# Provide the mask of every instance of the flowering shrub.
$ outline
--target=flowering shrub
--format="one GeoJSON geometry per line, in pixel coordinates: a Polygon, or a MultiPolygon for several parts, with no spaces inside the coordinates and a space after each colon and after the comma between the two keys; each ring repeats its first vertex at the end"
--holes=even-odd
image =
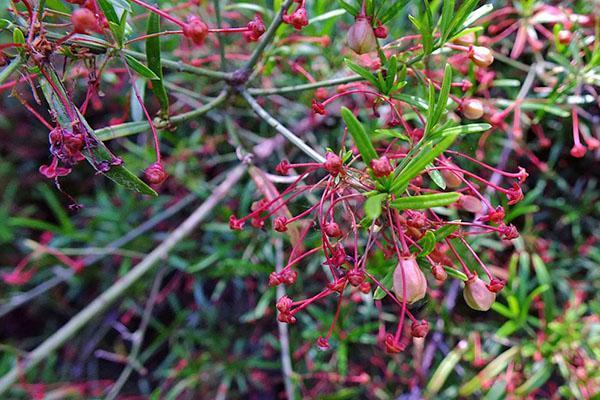
{"type": "MultiPolygon", "coordinates": [[[[73,212],[83,213],[81,200],[64,185],[77,174],[91,174],[82,167],[86,161],[95,171],[94,183],[107,178],[140,196],[174,195],[193,190],[187,178],[200,170],[190,160],[201,161],[200,174],[213,177],[224,171],[207,160],[230,156],[226,161],[235,165],[200,207],[157,248],[21,362],[17,362],[0,381],[0,393],[71,338],[143,276],[224,199],[233,199],[225,213],[236,244],[250,237],[266,237],[288,256],[270,263],[268,286],[277,287],[276,318],[280,323],[302,325],[301,315],[324,303],[331,317],[310,339],[321,350],[338,347],[332,342],[343,343],[345,310],[362,301],[376,312],[367,330],[376,336],[371,342],[391,354],[402,353],[411,342],[420,347],[441,316],[439,304],[452,298],[444,288],[460,286],[466,306],[478,312],[493,309],[509,319],[514,311],[496,303],[513,276],[503,268],[514,242],[522,243],[514,218],[532,211],[523,189],[529,173],[549,171],[539,152],[565,140],[564,132],[545,128],[569,120],[573,129],[569,155],[579,159],[598,149],[598,93],[600,66],[597,16],[585,6],[567,7],[524,1],[497,7],[472,0],[461,2],[339,0],[335,5],[287,0],[254,4],[220,0],[152,4],[143,0],[13,1],[0,24],[0,91],[13,96],[47,130],[49,157],[36,168],[69,200],[73,212]],[[235,192],[246,169],[257,193],[237,198],[235,192]],[[184,148],[189,142],[198,147],[196,131],[203,133],[201,151],[184,148]],[[217,120],[218,131],[212,132],[200,122],[217,120]],[[332,54],[321,52],[333,46],[332,54]]],[[[37,245],[36,255],[51,255],[70,268],[71,274],[82,274],[90,262],[52,248],[53,236],[47,232],[37,245]]],[[[2,276],[5,285],[16,288],[29,284],[38,272],[30,254],[2,276]]],[[[133,362],[128,360],[129,373],[100,391],[116,398],[131,372],[133,362]]],[[[526,325],[521,319],[502,332],[507,336],[526,325]]],[[[460,390],[467,395],[478,389],[469,383],[460,390]]]]}

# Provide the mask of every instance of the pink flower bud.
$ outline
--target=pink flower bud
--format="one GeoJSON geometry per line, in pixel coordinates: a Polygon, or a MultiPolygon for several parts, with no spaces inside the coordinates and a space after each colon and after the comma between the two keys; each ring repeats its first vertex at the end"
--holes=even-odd
{"type": "Polygon", "coordinates": [[[276,308],[282,313],[288,313],[291,309],[293,302],[291,298],[286,295],[284,295],[278,300],[276,304],[276,308]]]}
{"type": "Polygon", "coordinates": [[[461,107],[463,115],[468,119],[479,119],[483,116],[484,112],[484,108],[482,103],[478,100],[472,99],[468,99],[463,101],[461,107]]]}
{"type": "Polygon", "coordinates": [[[248,21],[247,27],[249,30],[248,32],[244,32],[245,39],[249,42],[254,42],[258,40],[266,30],[264,23],[260,15],[257,14],[249,23],[248,21]]]}
{"type": "Polygon", "coordinates": [[[244,221],[239,220],[233,215],[231,215],[229,219],[229,226],[231,230],[240,230],[242,229],[244,225],[244,221]]]}
{"type": "Polygon", "coordinates": [[[414,337],[422,338],[426,336],[428,334],[429,330],[429,325],[427,321],[426,320],[423,320],[419,321],[414,321],[411,326],[411,335],[414,337]]]}
{"type": "Polygon", "coordinates": [[[385,344],[386,352],[392,354],[394,354],[399,353],[403,351],[405,347],[402,343],[397,342],[392,334],[388,334],[385,339],[385,344]]]}
{"type": "Polygon", "coordinates": [[[365,16],[358,16],[353,24],[347,32],[347,44],[354,52],[360,55],[374,51],[377,47],[377,40],[372,27],[365,16]]]}
{"type": "Polygon", "coordinates": [[[363,281],[359,286],[358,288],[360,292],[364,293],[362,294],[367,294],[371,292],[371,285],[369,282],[363,281]]]}
{"type": "Polygon", "coordinates": [[[326,113],[325,106],[320,102],[315,99],[313,99],[312,102],[312,109],[315,114],[326,115],[326,113]]]}
{"type": "Polygon", "coordinates": [[[336,176],[343,171],[343,164],[341,158],[335,154],[331,152],[327,152],[325,156],[326,160],[323,165],[324,169],[328,171],[332,176],[336,176]]]}
{"type": "Polygon", "coordinates": [[[491,50],[488,48],[480,46],[473,46],[469,51],[469,56],[472,61],[477,65],[481,67],[485,68],[492,64],[494,60],[494,57],[491,50]]]}
{"type": "Polygon", "coordinates": [[[73,29],[75,33],[79,33],[84,34],[90,31],[94,31],[98,30],[97,18],[93,12],[86,8],[78,8],[72,12],[71,17],[71,21],[73,25],[73,29]]]}
{"type": "Polygon", "coordinates": [[[370,165],[374,175],[379,178],[389,176],[394,170],[389,160],[385,155],[377,159],[372,159],[370,165]]]}
{"type": "Polygon", "coordinates": [[[339,226],[336,222],[329,222],[324,225],[324,231],[327,236],[330,237],[338,238],[342,236],[343,234],[339,226]]]}
{"type": "MultiPolygon", "coordinates": [[[[440,173],[449,188],[456,188],[461,186],[463,182],[464,174],[460,171],[452,169],[440,169],[440,173]]],[[[450,163],[446,163],[448,168],[458,168],[454,164],[450,163]]]]}
{"type": "Polygon", "coordinates": [[[287,218],[282,216],[277,218],[276,218],[274,222],[274,229],[278,232],[283,232],[287,231],[287,218]]]}
{"type": "Polygon", "coordinates": [[[279,280],[280,278],[281,282],[288,286],[294,284],[296,281],[298,274],[297,272],[288,267],[288,268],[282,270],[279,275],[279,280]]]}
{"type": "Polygon", "coordinates": [[[570,43],[572,39],[572,32],[568,30],[560,30],[557,34],[557,38],[559,43],[566,45],[570,44],[570,43]]]}
{"type": "Polygon", "coordinates": [[[462,195],[459,199],[457,203],[460,207],[466,211],[473,213],[480,213],[483,209],[483,205],[480,199],[474,196],[470,195],[462,195]]]}
{"type": "Polygon", "coordinates": [[[191,40],[194,44],[198,45],[202,45],[204,42],[209,30],[208,25],[204,22],[197,16],[190,16],[187,23],[183,27],[183,35],[191,40]]]}
{"type": "Polygon", "coordinates": [[[362,284],[365,278],[365,275],[363,271],[355,270],[349,270],[346,274],[348,280],[351,285],[357,287],[362,284]]]}
{"type": "Polygon", "coordinates": [[[293,14],[289,15],[287,14],[283,16],[283,21],[284,23],[292,25],[295,29],[300,30],[309,23],[306,10],[304,7],[297,9],[293,14]]]}
{"type": "Polygon", "coordinates": [[[435,263],[437,264],[432,265],[432,274],[437,281],[444,281],[447,279],[448,275],[446,271],[441,264],[435,263]]]}
{"type": "Polygon", "coordinates": [[[146,181],[152,184],[160,184],[166,180],[168,176],[163,167],[159,162],[155,162],[145,169],[144,174],[146,181]]]}
{"type": "Polygon", "coordinates": [[[330,347],[330,346],[327,339],[321,336],[317,339],[317,346],[320,350],[324,351],[329,349],[330,347]]]}
{"type": "Polygon", "coordinates": [[[412,304],[425,297],[427,290],[427,281],[425,276],[419,267],[414,257],[401,257],[393,273],[393,290],[396,296],[400,301],[412,304]]]}
{"type": "Polygon", "coordinates": [[[487,286],[488,290],[489,290],[494,293],[498,293],[499,292],[504,288],[505,284],[502,280],[495,278],[493,278],[487,286]]]}
{"type": "Polygon", "coordinates": [[[278,173],[282,175],[286,175],[288,174],[290,169],[290,165],[289,161],[285,160],[283,160],[276,166],[275,171],[278,173]]]}
{"type": "Polygon", "coordinates": [[[453,40],[453,43],[464,46],[469,46],[473,45],[476,41],[476,37],[474,32],[470,32],[457,38],[453,40]]]}
{"type": "Polygon", "coordinates": [[[374,29],[374,33],[377,38],[384,39],[388,36],[388,29],[383,25],[379,25],[374,29]]]}
{"type": "Polygon", "coordinates": [[[496,294],[488,289],[487,284],[476,275],[474,275],[465,283],[465,287],[463,290],[463,296],[468,306],[475,310],[482,311],[486,311],[490,309],[496,298],[496,294]]]}

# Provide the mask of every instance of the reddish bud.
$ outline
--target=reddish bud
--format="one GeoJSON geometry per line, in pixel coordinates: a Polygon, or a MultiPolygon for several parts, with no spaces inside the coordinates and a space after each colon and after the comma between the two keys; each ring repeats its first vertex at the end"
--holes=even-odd
{"type": "Polygon", "coordinates": [[[427,290],[427,281],[425,275],[424,275],[414,257],[401,257],[393,273],[393,290],[396,296],[400,301],[412,304],[425,297],[427,290]]]}
{"type": "Polygon", "coordinates": [[[379,25],[374,29],[374,33],[375,37],[381,39],[385,39],[388,35],[388,29],[383,25],[379,25]]]}
{"type": "Polygon", "coordinates": [[[483,205],[480,199],[474,196],[470,195],[462,195],[459,199],[457,203],[463,210],[476,214],[481,212],[483,209],[483,205]]]}
{"type": "Polygon", "coordinates": [[[293,302],[291,298],[286,295],[284,295],[278,300],[276,304],[276,308],[282,313],[288,313],[291,309],[293,302]]]}
{"type": "Polygon", "coordinates": [[[560,30],[557,34],[557,38],[559,43],[563,45],[567,45],[571,43],[572,37],[572,32],[568,30],[560,30]]]}
{"type": "Polygon", "coordinates": [[[75,33],[85,34],[90,31],[94,31],[98,30],[97,19],[93,12],[86,8],[78,8],[72,12],[71,17],[71,21],[73,25],[73,29],[75,33]]]}
{"type": "Polygon", "coordinates": [[[323,87],[319,87],[321,88],[316,89],[315,93],[315,97],[319,100],[323,100],[327,98],[329,95],[327,91],[328,90],[323,87]]]}
{"type": "Polygon", "coordinates": [[[523,199],[524,197],[521,187],[516,183],[513,183],[513,185],[511,189],[510,188],[506,194],[506,195],[509,201],[508,202],[509,205],[513,205],[517,203],[523,199]]]}
{"type": "Polygon", "coordinates": [[[229,219],[229,225],[230,229],[235,230],[241,230],[244,226],[244,221],[240,220],[239,220],[233,215],[231,215],[229,219]]]}
{"type": "Polygon", "coordinates": [[[371,286],[370,282],[363,281],[359,286],[358,288],[360,292],[364,293],[362,294],[367,294],[371,292],[371,286]]]}
{"type": "Polygon", "coordinates": [[[327,152],[325,156],[326,160],[323,165],[324,169],[329,172],[332,176],[336,176],[343,172],[343,166],[342,159],[336,154],[331,152],[327,152]]]}
{"type": "Polygon", "coordinates": [[[446,271],[441,264],[437,263],[432,265],[432,274],[436,280],[440,281],[444,281],[447,279],[448,275],[446,271]]]}
{"type": "Polygon", "coordinates": [[[422,338],[426,336],[428,334],[429,330],[429,325],[427,321],[426,320],[423,320],[419,321],[414,321],[411,326],[411,335],[414,337],[422,338]]]}
{"type": "Polygon", "coordinates": [[[585,156],[587,150],[586,147],[579,143],[573,146],[570,151],[571,156],[578,158],[581,158],[585,156]]]}
{"type": "Polygon", "coordinates": [[[377,40],[372,27],[365,16],[358,16],[353,24],[347,32],[347,44],[354,52],[360,55],[374,51],[377,47],[377,40]]]}
{"type": "Polygon", "coordinates": [[[279,275],[281,282],[288,286],[294,284],[296,281],[298,274],[298,273],[290,268],[286,268],[281,271],[279,275]]]}
{"type": "Polygon", "coordinates": [[[268,281],[269,286],[273,287],[278,285],[282,283],[280,277],[278,273],[274,272],[272,272],[269,276],[269,283],[268,281]]]}
{"type": "Polygon", "coordinates": [[[166,180],[168,176],[163,167],[161,163],[156,162],[147,167],[144,172],[144,176],[147,182],[151,184],[156,184],[156,185],[160,184],[166,180]]]}
{"type": "Polygon", "coordinates": [[[329,349],[330,347],[329,342],[328,344],[328,339],[324,338],[321,335],[317,340],[317,346],[320,350],[324,351],[329,349]]]}
{"type": "Polygon", "coordinates": [[[372,159],[370,165],[374,175],[379,178],[389,176],[394,170],[389,160],[385,155],[377,159],[372,159]]]}
{"type": "Polygon", "coordinates": [[[519,234],[517,228],[512,224],[507,225],[503,223],[501,223],[498,227],[502,239],[506,240],[510,240],[515,239],[519,237],[519,234]]]}
{"type": "Polygon", "coordinates": [[[324,225],[324,230],[325,234],[329,237],[337,238],[342,237],[343,234],[339,226],[336,222],[329,222],[324,225]]]}
{"type": "Polygon", "coordinates": [[[283,160],[276,166],[275,170],[278,174],[283,175],[288,175],[290,168],[291,168],[290,165],[289,161],[285,160],[283,160]]]}
{"type": "Polygon", "coordinates": [[[496,298],[496,294],[488,289],[487,284],[476,275],[474,275],[465,283],[465,287],[463,290],[463,296],[468,306],[475,310],[482,311],[486,311],[490,309],[496,298]]]}
{"type": "Polygon", "coordinates": [[[385,339],[385,344],[386,352],[392,354],[396,354],[402,352],[404,349],[404,345],[403,345],[395,340],[394,336],[392,334],[388,334],[385,339]]]}
{"type": "Polygon", "coordinates": [[[263,35],[266,30],[264,23],[260,15],[257,14],[247,25],[248,31],[244,33],[245,39],[249,42],[253,42],[257,41],[263,35]]]}
{"type": "Polygon", "coordinates": [[[299,8],[293,13],[291,15],[287,14],[283,16],[283,21],[284,23],[292,25],[295,29],[300,30],[309,23],[306,10],[304,7],[299,8]]]}
{"type": "Polygon", "coordinates": [[[505,284],[503,281],[496,278],[493,278],[487,286],[488,290],[494,293],[498,293],[499,292],[504,288],[505,284]]]}
{"type": "Polygon", "coordinates": [[[494,60],[494,57],[491,50],[489,48],[480,46],[474,46],[470,48],[468,55],[470,59],[477,65],[481,67],[485,68],[492,64],[494,60]]]}
{"type": "Polygon", "coordinates": [[[348,280],[351,285],[357,287],[362,284],[365,278],[365,275],[363,271],[355,270],[349,270],[346,274],[346,276],[348,280]]]}
{"type": "Polygon", "coordinates": [[[483,116],[484,112],[484,108],[482,103],[478,100],[472,99],[467,99],[462,102],[461,109],[464,116],[468,119],[479,119],[483,116]]]}
{"type": "Polygon", "coordinates": [[[320,102],[315,99],[313,99],[312,102],[312,109],[315,114],[326,115],[326,113],[325,106],[320,102]]]}
{"type": "Polygon", "coordinates": [[[278,232],[283,232],[287,231],[287,218],[282,216],[277,218],[276,218],[274,222],[274,229],[278,232]]]}
{"type": "Polygon", "coordinates": [[[209,30],[208,25],[204,22],[197,16],[190,16],[187,23],[183,27],[183,35],[197,45],[202,45],[204,42],[209,30]]]}

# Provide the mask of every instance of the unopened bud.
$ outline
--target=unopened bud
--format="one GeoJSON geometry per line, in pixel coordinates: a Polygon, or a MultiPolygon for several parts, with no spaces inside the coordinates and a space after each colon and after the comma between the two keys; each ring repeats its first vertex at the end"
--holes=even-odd
{"type": "Polygon", "coordinates": [[[494,60],[494,57],[492,52],[489,48],[480,46],[475,46],[470,50],[469,55],[470,59],[477,65],[481,67],[485,68],[492,64],[494,60]]]}
{"type": "Polygon", "coordinates": [[[372,27],[366,18],[358,16],[353,24],[347,32],[347,42],[349,47],[356,53],[360,55],[374,51],[377,47],[377,40],[372,27]]]}
{"type": "Polygon", "coordinates": [[[461,108],[463,115],[468,119],[479,119],[483,116],[484,112],[484,108],[482,103],[478,100],[472,99],[468,99],[464,101],[463,100],[461,108]]]}
{"type": "Polygon", "coordinates": [[[396,296],[400,301],[411,304],[425,297],[427,289],[427,281],[425,275],[424,275],[414,257],[401,257],[393,273],[393,289],[396,296]]]}

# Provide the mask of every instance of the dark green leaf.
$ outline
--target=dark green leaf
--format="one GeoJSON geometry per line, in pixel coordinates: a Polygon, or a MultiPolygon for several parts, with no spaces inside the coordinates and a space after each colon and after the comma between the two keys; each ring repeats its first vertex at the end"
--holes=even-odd
{"type": "MultiPolygon", "coordinates": [[[[392,286],[393,282],[393,269],[392,267],[380,282],[386,289],[390,290],[392,286]]],[[[380,300],[386,297],[387,293],[377,285],[377,289],[375,291],[373,296],[374,300],[380,300]]]]}
{"type": "Polygon", "coordinates": [[[342,117],[348,128],[348,130],[352,137],[366,165],[370,165],[371,160],[377,158],[377,154],[373,145],[363,126],[349,109],[343,106],[341,110],[342,117]]]}
{"type": "Polygon", "coordinates": [[[365,215],[368,219],[372,221],[376,219],[380,216],[382,209],[382,203],[388,194],[382,193],[367,198],[364,205],[365,215]]]}
{"type": "Polygon", "coordinates": [[[420,238],[418,242],[419,246],[421,246],[422,250],[419,254],[420,257],[424,257],[430,254],[435,248],[436,240],[435,236],[433,232],[428,230],[423,237],[420,238]]]}
{"type": "Polygon", "coordinates": [[[473,123],[475,124],[470,124],[446,128],[442,130],[435,133],[435,136],[460,135],[475,133],[477,133],[489,130],[492,126],[487,123],[473,123]]]}
{"type": "MultiPolygon", "coordinates": [[[[152,89],[161,106],[161,112],[164,118],[168,117],[169,105],[169,101],[167,93],[163,83],[163,76],[160,45],[160,36],[151,36],[146,39],[146,47],[147,63],[149,68],[159,79],[152,80],[152,89]]],[[[148,20],[147,33],[149,36],[160,32],[160,20],[159,16],[151,12],[148,20]]]]}
{"type": "Polygon", "coordinates": [[[375,87],[381,90],[379,81],[378,80],[371,71],[359,65],[348,59],[343,60],[349,68],[369,82],[375,87]]]}
{"type": "Polygon", "coordinates": [[[339,6],[346,10],[346,11],[354,16],[355,16],[359,13],[359,9],[343,0],[337,0],[339,6]]]}
{"type": "Polygon", "coordinates": [[[446,206],[455,202],[460,198],[460,194],[455,192],[450,192],[448,193],[440,193],[421,195],[417,196],[403,197],[394,200],[389,204],[394,208],[400,210],[404,210],[411,209],[409,210],[429,209],[429,208],[446,206]]]}
{"type": "Polygon", "coordinates": [[[159,77],[151,70],[143,64],[131,56],[125,54],[125,59],[128,65],[137,73],[141,76],[153,80],[159,80],[159,77]]]}

